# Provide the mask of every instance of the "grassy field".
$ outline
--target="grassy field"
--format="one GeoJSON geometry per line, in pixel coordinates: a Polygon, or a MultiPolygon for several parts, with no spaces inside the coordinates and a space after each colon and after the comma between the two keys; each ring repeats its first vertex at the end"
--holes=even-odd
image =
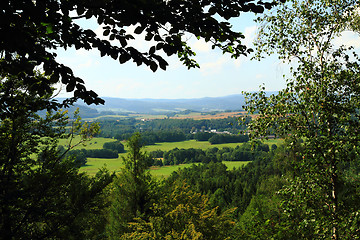
{"type": "MultiPolygon", "coordinates": [[[[92,158],[88,158],[88,164],[85,166],[81,168],[81,171],[86,173],[90,175],[95,175],[99,168],[105,167],[111,172],[115,172],[119,171],[120,167],[122,167],[122,162],[121,158],[115,159],[106,159],[92,158]]],[[[177,171],[178,169],[186,167],[190,167],[193,163],[190,164],[184,164],[167,166],[159,167],[152,167],[151,166],[150,171],[153,176],[160,177],[168,177],[173,171],[177,171]]],[[[223,162],[228,168],[229,169],[238,168],[248,163],[249,162],[241,161],[223,161],[223,162]]]]}
{"type": "MultiPolygon", "coordinates": [[[[75,147],[74,149],[84,149],[82,148],[89,149],[102,149],[105,142],[109,142],[116,141],[115,139],[105,138],[96,137],[85,143],[85,145],[81,144],[75,147]]],[[[68,139],[60,139],[59,141],[59,145],[68,146],[70,143],[68,139]]],[[[72,146],[80,141],[80,137],[79,136],[75,136],[71,143],[72,146]]]]}
{"type": "MultiPolygon", "coordinates": [[[[204,141],[188,140],[189,141],[175,142],[170,142],[158,143],[151,145],[145,146],[144,150],[148,152],[159,150],[168,151],[177,148],[182,149],[180,148],[186,149],[193,148],[206,150],[205,149],[216,147],[218,148],[229,147],[234,148],[243,143],[235,143],[217,144],[211,145],[208,141],[204,141]]],[[[97,137],[87,142],[85,146],[81,144],[73,149],[83,149],[81,148],[90,149],[102,149],[104,142],[109,142],[116,141],[115,139],[105,138],[101,138],[97,137]]],[[[270,146],[273,144],[277,145],[282,143],[283,139],[270,139],[263,142],[266,143],[270,146]]],[[[60,139],[59,144],[64,146],[69,144],[69,140],[65,139],[60,139]]],[[[71,144],[73,145],[80,141],[80,139],[77,135],[73,140],[71,144]]],[[[125,148],[126,151],[126,145],[125,148]]]]}
{"type": "MultiPolygon", "coordinates": [[[[180,112],[176,114],[173,116],[169,117],[171,119],[184,119],[191,118],[196,120],[205,119],[219,119],[231,117],[238,117],[245,114],[245,112],[221,112],[221,111],[216,113],[196,112],[191,112],[187,114],[185,113],[180,112]]],[[[172,111],[168,111],[164,109],[157,109],[158,112],[159,110],[159,114],[150,114],[132,113],[113,115],[102,115],[97,117],[91,118],[84,118],[84,120],[92,121],[94,120],[106,118],[109,119],[115,119],[134,118],[138,120],[143,119],[163,119],[168,118],[167,114],[165,113],[167,112],[172,113],[172,111]]],[[[187,109],[178,109],[180,111],[185,110],[187,109]]]]}
{"type": "Polygon", "coordinates": [[[189,141],[177,142],[171,142],[157,143],[154,145],[149,145],[145,147],[145,149],[148,153],[149,152],[157,150],[167,151],[177,148],[182,149],[180,148],[187,149],[191,148],[202,149],[207,149],[215,146],[216,145],[211,145],[210,143],[206,141],[207,142],[192,140],[187,140],[189,141]]]}
{"type": "Polygon", "coordinates": [[[198,112],[192,112],[194,113],[186,114],[177,114],[173,117],[169,117],[172,119],[184,119],[191,118],[195,120],[208,119],[221,119],[231,117],[238,117],[242,116],[245,112],[221,112],[214,114],[206,114],[198,112]]]}
{"type": "MultiPolygon", "coordinates": [[[[169,151],[177,147],[177,148],[182,149],[180,148],[186,149],[190,148],[201,149],[205,150],[206,149],[215,147],[220,148],[227,147],[234,148],[237,146],[243,144],[241,143],[235,143],[217,144],[211,145],[208,141],[204,141],[188,140],[189,141],[177,142],[173,142],[157,143],[154,145],[150,145],[145,147],[145,150],[149,152],[157,150],[169,151]]],[[[267,140],[263,142],[267,144],[270,146],[273,144],[279,145],[282,141],[281,139],[270,139],[272,140],[267,140]]]]}
{"type": "MultiPolygon", "coordinates": [[[[154,167],[151,168],[150,171],[152,175],[161,178],[165,178],[169,176],[172,172],[176,171],[181,168],[190,167],[193,163],[191,164],[183,164],[172,166],[154,167]]],[[[229,169],[238,168],[243,166],[247,164],[249,162],[241,161],[233,161],[235,162],[227,161],[223,161],[223,162],[228,168],[229,169]]]]}
{"type": "MultiPolygon", "coordinates": [[[[214,147],[222,148],[225,147],[230,147],[234,148],[238,145],[241,145],[241,143],[236,143],[220,144],[212,145],[208,142],[200,142],[193,140],[188,141],[167,143],[158,143],[154,145],[150,145],[145,147],[145,151],[150,152],[156,150],[160,150],[167,151],[171,150],[175,148],[185,148],[183,149],[194,148],[203,149],[203,150],[214,147]]],[[[89,158],[88,159],[87,165],[82,167],[80,171],[86,172],[90,175],[94,175],[99,169],[105,166],[110,172],[117,171],[122,167],[122,156],[126,156],[126,153],[121,153],[117,159],[111,159],[89,158]]],[[[170,175],[170,173],[182,167],[190,166],[192,164],[181,164],[183,165],[171,166],[166,166],[159,168],[152,168],[151,173],[155,176],[162,177],[166,177],[170,175]]],[[[102,145],[106,142],[115,141],[114,139],[102,138],[94,138],[84,146],[81,145],[76,147],[76,149],[86,148],[87,149],[97,149],[102,148],[102,145]]],[[[240,167],[247,162],[227,162],[223,161],[228,167],[230,169],[240,167]]],[[[276,139],[272,140],[264,141],[271,146],[273,144],[279,144],[283,141],[280,139],[276,139]]],[[[68,144],[68,142],[62,139],[59,144],[64,145],[68,144]]],[[[74,144],[80,139],[74,139],[74,144]]]]}
{"type": "Polygon", "coordinates": [[[162,119],[167,118],[167,116],[163,114],[156,115],[148,114],[128,113],[130,114],[122,115],[103,115],[93,118],[86,118],[83,120],[88,120],[107,119],[119,119],[130,118],[134,118],[138,120],[143,119],[162,119]]]}

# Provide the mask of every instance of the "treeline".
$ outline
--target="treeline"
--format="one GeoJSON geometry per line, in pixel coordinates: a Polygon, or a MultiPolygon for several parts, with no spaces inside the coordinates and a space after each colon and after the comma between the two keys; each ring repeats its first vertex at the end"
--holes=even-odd
{"type": "Polygon", "coordinates": [[[114,150],[108,149],[89,149],[91,150],[83,149],[74,149],[76,150],[71,150],[64,156],[67,157],[72,157],[77,164],[84,165],[87,163],[87,158],[107,158],[105,159],[114,158],[118,158],[118,152],[114,150]]]}
{"type": "MultiPolygon", "coordinates": [[[[282,176],[291,176],[297,170],[290,164],[298,158],[296,153],[302,149],[300,145],[272,147],[259,143],[253,145],[244,144],[244,150],[250,150],[256,152],[254,160],[243,167],[229,170],[222,162],[215,162],[195,164],[172,173],[169,178],[158,181],[148,174],[147,155],[139,150],[141,143],[137,138],[137,144],[133,144],[137,149],[130,150],[140,156],[136,158],[131,155],[125,160],[125,166],[113,183],[113,188],[108,225],[106,234],[113,239],[121,235],[121,239],[142,239],[152,235],[156,239],[179,239],[179,236],[186,234],[187,239],[196,239],[196,236],[205,236],[199,239],[270,239],[274,235],[278,239],[301,239],[301,235],[293,229],[297,222],[286,220],[287,213],[281,210],[281,204],[284,200],[277,193],[286,183],[287,178],[282,176]],[[134,165],[140,167],[135,170],[134,165]]],[[[215,154],[219,151],[214,148],[206,151],[215,154]]]]}
{"type": "Polygon", "coordinates": [[[140,121],[135,119],[136,118],[124,118],[126,119],[112,120],[108,120],[104,119],[102,120],[98,120],[99,124],[101,128],[101,132],[97,135],[100,137],[110,138],[121,139],[123,134],[131,134],[135,132],[139,132],[141,130],[140,127],[141,122],[140,121]]]}
{"type": "Polygon", "coordinates": [[[250,116],[243,125],[239,125],[238,118],[234,117],[229,117],[222,119],[207,119],[203,120],[185,119],[157,119],[146,121],[137,120],[133,118],[129,118],[116,120],[99,120],[101,128],[100,137],[113,138],[120,140],[127,140],[134,132],[158,132],[159,134],[163,131],[166,132],[179,131],[184,133],[187,139],[191,139],[192,135],[189,133],[203,132],[208,130],[215,129],[220,132],[227,131],[234,134],[238,134],[240,130],[246,129],[246,125],[250,120],[250,116]]]}
{"type": "Polygon", "coordinates": [[[83,149],[79,150],[71,150],[74,151],[80,151],[85,154],[86,157],[95,158],[118,158],[118,153],[116,150],[108,149],[92,149],[88,150],[86,149],[83,149]]]}
{"type": "MultiPolygon", "coordinates": [[[[288,204],[283,204],[290,199],[294,199],[302,198],[304,195],[294,196],[294,192],[288,192],[293,181],[296,181],[298,175],[303,173],[296,167],[296,163],[300,161],[300,157],[298,153],[303,151],[303,145],[300,141],[295,144],[288,142],[276,148],[272,147],[268,154],[259,155],[253,161],[238,169],[228,169],[223,163],[217,162],[211,162],[207,164],[199,164],[173,172],[165,181],[168,187],[184,182],[186,182],[191,190],[208,196],[210,206],[216,208],[219,213],[225,213],[231,209],[235,209],[233,213],[234,227],[230,233],[231,239],[270,239],[274,236],[274,239],[319,239],[314,237],[314,229],[310,229],[305,232],[300,232],[295,230],[303,220],[303,216],[297,215],[299,211],[291,215],[288,212],[290,206],[294,209],[298,210],[299,201],[288,204]]],[[[351,165],[344,164],[338,171],[350,178],[346,181],[358,180],[360,171],[360,162],[358,160],[351,165]]],[[[344,193],[340,198],[350,206],[355,206],[356,200],[344,193]]],[[[353,186],[347,186],[346,193],[358,195],[353,186]]],[[[352,230],[352,233],[357,234],[358,230],[352,230]]]]}
{"type": "Polygon", "coordinates": [[[261,182],[270,177],[275,175],[277,176],[283,172],[274,166],[274,161],[275,151],[271,154],[267,154],[257,158],[253,161],[241,168],[227,169],[226,165],[220,162],[211,162],[207,164],[202,164],[192,165],[191,167],[179,169],[178,171],[172,173],[170,177],[166,179],[166,183],[170,185],[185,181],[193,191],[203,194],[208,194],[211,207],[218,207],[220,212],[226,211],[228,209],[236,207],[235,215],[237,218],[244,213],[252,198],[256,193],[261,182]]]}
{"type": "Polygon", "coordinates": [[[212,144],[232,143],[237,143],[248,142],[249,140],[249,139],[248,135],[239,135],[221,134],[217,134],[213,136],[209,139],[209,142],[212,144]]]}
{"type": "MultiPolygon", "coordinates": [[[[190,139],[191,139],[191,134],[187,134],[187,135],[182,131],[178,129],[177,130],[173,130],[153,131],[147,131],[141,132],[141,134],[142,140],[145,145],[151,145],[160,142],[175,142],[184,141],[190,139]]],[[[131,133],[126,133],[128,134],[123,134],[116,139],[121,140],[125,140],[129,139],[132,135],[131,133]]]]}
{"type": "Polygon", "coordinates": [[[193,138],[198,141],[208,141],[212,144],[232,143],[238,143],[247,142],[250,140],[249,139],[248,135],[232,134],[222,133],[222,134],[210,132],[198,132],[194,134],[193,138]]]}
{"type": "MultiPolygon", "coordinates": [[[[239,125],[238,118],[236,117],[227,117],[229,118],[217,119],[203,119],[199,120],[189,119],[157,119],[149,121],[144,122],[143,129],[156,130],[166,130],[178,128],[187,132],[194,131],[199,130],[197,131],[204,130],[215,129],[218,131],[228,131],[234,133],[238,133],[238,131],[246,129],[246,125],[239,125]]],[[[247,123],[251,120],[248,118],[246,122],[247,123]]]]}
{"type": "MultiPolygon", "coordinates": [[[[248,135],[232,134],[221,134],[209,132],[198,132],[194,134],[185,133],[178,129],[176,130],[149,131],[141,132],[142,141],[146,145],[150,145],[161,142],[177,142],[194,139],[198,141],[208,141],[212,144],[235,143],[241,143],[250,141],[248,135]]],[[[130,138],[132,134],[128,133],[123,135],[117,140],[125,140],[130,138]]]]}
{"type": "Polygon", "coordinates": [[[63,158],[72,158],[75,163],[80,166],[86,165],[88,156],[90,158],[118,158],[118,153],[122,153],[125,152],[124,147],[124,145],[119,141],[115,141],[113,142],[107,142],[103,144],[103,149],[76,149],[68,151],[66,151],[65,147],[61,145],[58,146],[58,150],[59,154],[63,156],[63,158]]]}
{"type": "MultiPolygon", "coordinates": [[[[240,146],[233,148],[225,147],[221,149],[214,147],[206,150],[190,148],[191,149],[180,149],[176,148],[169,151],[156,150],[149,153],[149,154],[153,159],[153,165],[159,165],[157,166],[168,165],[175,165],[187,163],[207,163],[211,162],[232,161],[253,161],[260,158],[263,158],[270,154],[270,149],[267,144],[260,143],[254,144],[245,143],[240,146]],[[159,161],[159,157],[163,159],[163,161],[159,161]]],[[[271,150],[275,150],[277,145],[272,145],[271,150]]]]}

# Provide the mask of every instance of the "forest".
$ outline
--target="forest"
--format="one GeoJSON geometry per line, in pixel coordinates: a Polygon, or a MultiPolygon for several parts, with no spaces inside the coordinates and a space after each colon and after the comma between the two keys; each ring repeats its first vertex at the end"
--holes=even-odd
{"type": "MultiPolygon", "coordinates": [[[[243,124],[239,124],[237,117],[227,117],[229,118],[196,120],[190,118],[186,119],[154,119],[150,121],[143,121],[131,118],[111,120],[101,119],[97,120],[101,126],[101,131],[99,135],[100,137],[113,138],[120,140],[128,139],[134,132],[142,132],[143,138],[148,144],[152,144],[156,142],[179,141],[186,139],[195,139],[198,135],[199,139],[202,132],[205,136],[206,135],[205,131],[215,130],[218,132],[222,132],[226,131],[229,133],[238,134],[240,130],[245,130],[247,123],[252,119],[248,116],[243,124]]],[[[209,136],[205,141],[210,140],[208,139],[215,134],[207,134],[209,136]]]]}
{"type": "MultiPolygon", "coordinates": [[[[239,145],[234,148],[224,147],[220,149],[216,147],[205,150],[192,148],[186,149],[181,149],[175,148],[169,151],[164,151],[158,150],[149,152],[149,154],[153,159],[158,158],[162,158],[162,162],[161,165],[175,165],[187,163],[199,163],[197,162],[206,163],[212,162],[231,161],[252,161],[260,156],[269,154],[269,145],[257,142],[252,144],[245,144],[239,145]]],[[[271,149],[276,149],[277,147],[274,143],[271,147],[271,149]]],[[[159,164],[159,161],[153,162],[159,164]]]]}
{"type": "Polygon", "coordinates": [[[122,0],[118,1],[0,0],[0,156],[0,239],[229,239],[360,239],[360,233],[360,111],[360,59],[355,42],[339,43],[335,41],[344,31],[359,35],[360,28],[359,3],[354,0],[270,0],[218,1],[204,0],[194,1],[122,0]],[[211,44],[212,48],[232,58],[245,57],[260,61],[270,55],[275,56],[291,67],[289,74],[285,74],[286,88],[268,96],[263,84],[257,92],[245,93],[246,101],[242,109],[246,114],[239,118],[228,118],[220,120],[168,119],[141,121],[132,118],[116,121],[82,121],[79,110],[70,118],[66,109],[81,99],[87,104],[103,104],[104,100],[85,85],[86,80],[75,75],[72,69],[59,61],[55,49],[92,50],[121,63],[142,65],[153,71],[170,70],[168,57],[174,56],[188,69],[200,67],[194,58],[196,54],[187,42],[189,35],[211,44]],[[244,34],[235,30],[230,22],[244,13],[257,15],[258,27],[254,45],[251,49],[244,42],[244,34]],[[104,166],[92,175],[80,171],[89,158],[118,158],[121,153],[122,166],[112,173],[104,166]],[[212,143],[209,149],[181,148],[145,152],[147,144],[188,140],[212,143]],[[150,174],[150,169],[184,163],[192,165],[175,171],[165,178],[156,178],[150,174]],[[98,136],[112,139],[111,143],[104,144],[102,149],[85,149],[86,144],[98,136]],[[102,36],[77,24],[79,19],[84,21],[95,20],[102,29],[102,36]],[[149,42],[149,49],[144,51],[127,44],[135,39],[149,42]],[[73,95],[60,101],[56,99],[58,85],[73,95]],[[241,161],[245,163],[239,168],[228,169],[223,161],[241,161]],[[269,145],[261,141],[271,136],[282,139],[282,144],[269,145]],[[234,143],[238,147],[216,147],[221,143],[234,143]],[[134,33],[126,33],[127,27],[134,27],[134,33]],[[68,140],[65,145],[58,144],[63,139],[68,140]]]}

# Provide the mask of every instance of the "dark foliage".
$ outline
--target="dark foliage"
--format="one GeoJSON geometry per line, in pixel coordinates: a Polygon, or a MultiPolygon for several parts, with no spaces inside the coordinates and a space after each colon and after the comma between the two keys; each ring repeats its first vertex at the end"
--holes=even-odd
{"type": "Polygon", "coordinates": [[[227,166],[220,162],[195,165],[195,164],[188,168],[184,168],[172,173],[170,177],[167,179],[167,183],[171,185],[178,181],[186,181],[193,190],[205,194],[209,194],[210,203],[214,206],[219,206],[221,211],[225,210],[231,207],[237,207],[237,214],[243,213],[253,197],[256,193],[259,183],[268,176],[279,173],[277,172],[272,161],[272,155],[268,155],[260,157],[241,168],[237,169],[227,170],[227,166]]]}
{"type": "Polygon", "coordinates": [[[106,149],[108,149],[113,150],[118,152],[116,153],[121,153],[125,152],[124,147],[124,146],[120,141],[117,141],[113,142],[107,142],[103,144],[103,148],[106,149]]]}
{"type": "Polygon", "coordinates": [[[259,158],[266,157],[271,153],[267,144],[258,143],[254,145],[248,144],[243,144],[234,148],[225,147],[221,149],[216,148],[211,148],[206,150],[190,148],[188,149],[180,149],[176,148],[169,151],[162,151],[158,150],[150,152],[150,156],[154,158],[163,158],[163,165],[175,165],[187,163],[207,163],[211,162],[232,161],[253,161],[259,158]]]}
{"type": "Polygon", "coordinates": [[[248,135],[239,135],[221,134],[217,134],[213,136],[208,140],[211,144],[232,143],[237,143],[248,142],[249,140],[249,139],[248,135]]]}
{"type": "Polygon", "coordinates": [[[126,140],[135,132],[142,132],[142,135],[145,141],[151,144],[157,141],[159,142],[164,141],[174,141],[175,138],[180,139],[193,139],[196,134],[190,134],[201,130],[202,129],[215,129],[218,131],[227,131],[234,134],[238,133],[246,128],[246,124],[250,118],[248,118],[244,125],[238,125],[238,118],[234,117],[228,117],[230,118],[205,120],[183,119],[156,119],[149,121],[142,121],[131,118],[119,120],[102,120],[98,122],[101,124],[101,131],[100,136],[110,138],[114,137],[119,140],[126,140]]]}
{"type": "Polygon", "coordinates": [[[216,133],[206,132],[198,132],[194,134],[194,139],[198,141],[207,141],[211,138],[216,135],[216,133]]]}
{"type": "Polygon", "coordinates": [[[118,158],[118,153],[116,150],[108,149],[88,149],[90,150],[84,149],[78,150],[82,152],[83,152],[86,157],[95,158],[118,158]]]}
{"type": "MultiPolygon", "coordinates": [[[[188,1],[184,2],[151,0],[146,2],[137,0],[109,1],[60,1],[54,0],[38,1],[26,0],[22,1],[14,0],[5,0],[0,2],[0,49],[1,53],[0,72],[24,78],[24,84],[34,87],[39,95],[43,96],[51,91],[51,84],[61,83],[65,85],[68,92],[74,92],[74,99],[81,98],[88,104],[94,103],[98,104],[103,102],[95,92],[87,90],[82,79],[76,77],[71,69],[56,60],[56,54],[53,50],[58,48],[95,49],[103,56],[108,56],[118,61],[122,64],[130,60],[139,65],[144,64],[154,71],[160,68],[165,70],[169,64],[159,55],[160,51],[170,56],[175,54],[189,68],[199,66],[192,58],[195,54],[186,43],[182,33],[186,32],[204,38],[207,42],[211,41],[213,46],[236,57],[247,54],[249,50],[241,42],[243,35],[232,30],[232,26],[227,21],[219,22],[215,16],[223,17],[228,20],[239,15],[242,11],[263,12],[264,6],[270,8],[272,3],[249,0],[240,2],[234,1],[225,2],[209,1],[188,1]],[[103,35],[111,41],[103,40],[90,29],[84,29],[77,24],[77,19],[89,19],[94,17],[103,28],[103,35]],[[128,45],[128,41],[136,38],[140,33],[145,33],[145,41],[152,41],[148,51],[142,52],[128,45]],[[45,70],[45,76],[34,82],[34,72],[40,65],[45,70]],[[125,27],[137,25],[134,35],[126,33],[125,27]],[[167,31],[160,33],[164,27],[167,31]]],[[[53,101],[52,106],[57,105],[53,101]]]]}

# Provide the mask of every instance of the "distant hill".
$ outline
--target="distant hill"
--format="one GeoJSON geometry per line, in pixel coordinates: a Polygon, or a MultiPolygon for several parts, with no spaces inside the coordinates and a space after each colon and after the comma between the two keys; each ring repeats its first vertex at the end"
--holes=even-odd
{"type": "MultiPolygon", "coordinates": [[[[245,102],[245,97],[241,94],[238,94],[221,97],[211,97],[188,99],[130,99],[118,98],[102,97],[105,101],[105,105],[94,105],[88,106],[82,102],[77,102],[77,105],[86,106],[98,111],[101,116],[104,112],[111,113],[145,113],[154,114],[174,112],[179,112],[185,110],[189,110],[203,112],[217,111],[234,110],[241,110],[245,102]]],[[[86,109],[86,111],[92,115],[96,115],[96,112],[86,109]]]]}
{"type": "Polygon", "coordinates": [[[89,106],[95,108],[100,112],[104,111],[121,112],[152,113],[160,113],[177,112],[185,110],[189,110],[203,112],[215,111],[234,110],[240,110],[245,101],[243,95],[234,95],[222,97],[210,97],[191,99],[132,99],[114,98],[104,97],[105,105],[93,106],[89,106]]]}
{"type": "Polygon", "coordinates": [[[118,111],[146,113],[173,112],[181,111],[186,109],[196,111],[206,112],[210,111],[229,110],[242,109],[242,105],[244,104],[244,97],[241,95],[232,95],[232,96],[213,98],[184,99],[130,99],[108,98],[104,98],[105,102],[105,106],[100,106],[97,108],[100,112],[103,109],[115,111],[118,111]]]}

